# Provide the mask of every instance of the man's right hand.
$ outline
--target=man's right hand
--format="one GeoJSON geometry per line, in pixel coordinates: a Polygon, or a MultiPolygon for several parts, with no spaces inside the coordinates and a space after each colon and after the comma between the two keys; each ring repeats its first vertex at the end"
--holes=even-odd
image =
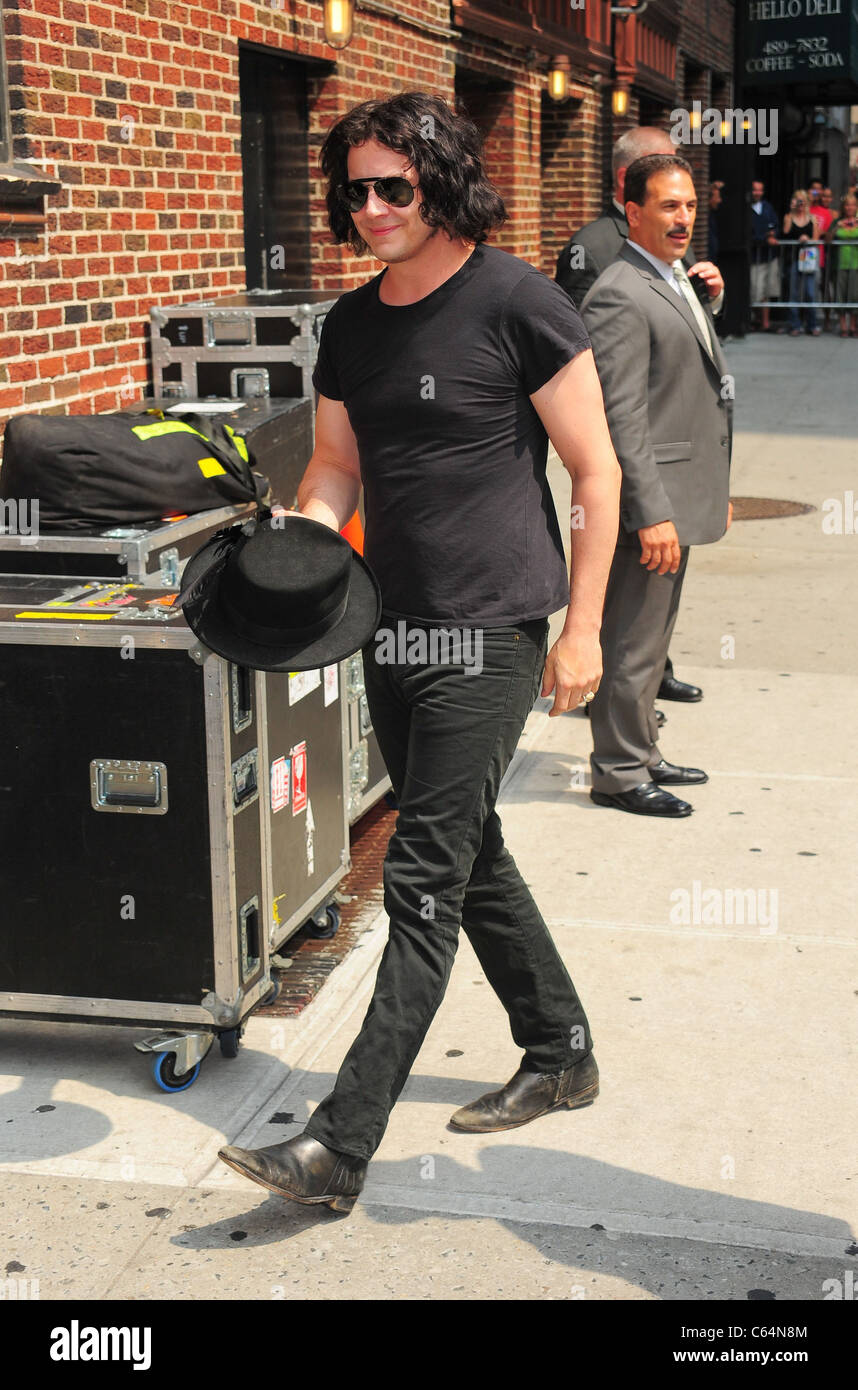
{"type": "Polygon", "coordinates": [[[670,572],[675,574],[678,570],[681,556],[677,531],[672,521],[665,521],[637,530],[641,546],[641,556],[640,563],[652,571],[657,570],[660,575],[670,572]]]}

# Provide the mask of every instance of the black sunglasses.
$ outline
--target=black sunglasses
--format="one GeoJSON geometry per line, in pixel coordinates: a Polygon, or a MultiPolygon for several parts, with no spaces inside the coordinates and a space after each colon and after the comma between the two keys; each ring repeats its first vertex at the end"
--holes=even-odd
{"type": "Polygon", "coordinates": [[[406,207],[414,201],[415,187],[406,178],[398,176],[376,178],[353,179],[338,186],[338,196],[350,212],[359,211],[365,206],[369,193],[370,184],[377,197],[387,204],[396,207],[406,207]]]}

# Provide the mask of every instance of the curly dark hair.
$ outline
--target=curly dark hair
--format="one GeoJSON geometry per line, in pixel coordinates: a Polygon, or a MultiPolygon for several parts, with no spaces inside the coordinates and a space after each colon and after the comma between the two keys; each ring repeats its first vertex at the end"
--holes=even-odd
{"type": "Polygon", "coordinates": [[[320,152],[320,165],[329,182],[326,196],[329,224],[336,243],[346,242],[358,256],[369,250],[358,233],[351,216],[338,197],[338,187],[348,179],[347,159],[350,148],[372,140],[406,156],[418,175],[421,193],[420,216],[431,227],[443,227],[451,237],[482,243],[508,216],[502,200],[487,178],[482,163],[482,136],[471,120],[454,112],[440,96],[413,90],[382,100],[363,102],[340,119],[327,134],[320,152]]]}
{"type": "Polygon", "coordinates": [[[642,206],[646,199],[649,179],[654,175],[676,168],[688,174],[693,179],[693,170],[688,161],[678,154],[654,154],[638,158],[629,165],[626,171],[623,196],[624,204],[630,202],[642,206]]]}

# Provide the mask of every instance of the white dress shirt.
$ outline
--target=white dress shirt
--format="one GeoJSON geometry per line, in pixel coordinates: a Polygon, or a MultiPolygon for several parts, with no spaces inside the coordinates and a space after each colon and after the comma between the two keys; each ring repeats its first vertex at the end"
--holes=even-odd
{"type": "MultiPolygon", "coordinates": [[[[685,298],[673,270],[673,263],[666,262],[655,256],[630,238],[627,244],[639,254],[644,257],[680,297],[685,298]]],[[[719,313],[723,303],[723,289],[716,298],[710,301],[710,308],[713,314],[719,313]]],[[[676,257],[675,260],[680,261],[682,257],[676,257]]]]}

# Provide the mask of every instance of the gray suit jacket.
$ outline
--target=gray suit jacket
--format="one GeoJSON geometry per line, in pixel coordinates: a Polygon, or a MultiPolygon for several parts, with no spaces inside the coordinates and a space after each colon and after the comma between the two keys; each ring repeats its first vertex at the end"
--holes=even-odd
{"type": "Polygon", "coordinates": [[[729,495],[729,468],[732,437],[732,404],[726,364],[707,308],[712,345],[708,348],[690,307],[643,257],[626,244],[587,294],[581,312],[592,343],[613,444],[623,471],[620,543],[637,544],[637,529],[672,519],[682,545],[714,542],[725,533],[729,495]]]}
{"type": "Polygon", "coordinates": [[[555,279],[569,295],[579,310],[587,293],[603,270],[611,263],[622,248],[629,233],[628,222],[612,203],[603,216],[587,224],[574,233],[559,254],[556,265],[555,279]],[[583,260],[582,266],[576,263],[583,260]]]}

